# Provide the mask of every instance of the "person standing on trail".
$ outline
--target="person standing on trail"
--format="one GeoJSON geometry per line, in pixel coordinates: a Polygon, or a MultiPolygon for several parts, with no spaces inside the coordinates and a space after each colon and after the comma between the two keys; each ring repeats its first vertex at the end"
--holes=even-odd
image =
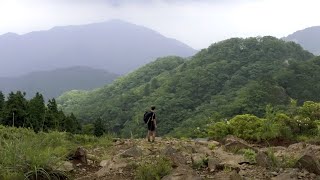
{"type": "Polygon", "coordinates": [[[155,111],[156,107],[155,106],[151,106],[151,107],[150,111],[145,113],[144,116],[144,120],[147,125],[148,129],[148,131],[147,138],[149,142],[154,142],[155,140],[155,129],[157,128],[156,119],[155,111]],[[151,137],[152,139],[149,138],[151,137]]]}

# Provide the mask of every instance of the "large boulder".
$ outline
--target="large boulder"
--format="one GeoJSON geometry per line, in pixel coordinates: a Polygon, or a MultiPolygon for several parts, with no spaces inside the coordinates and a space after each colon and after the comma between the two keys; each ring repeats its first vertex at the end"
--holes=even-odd
{"type": "Polygon", "coordinates": [[[238,169],[243,162],[247,162],[246,161],[243,155],[237,154],[232,153],[224,151],[222,147],[215,149],[214,152],[214,157],[216,157],[220,160],[219,167],[227,167],[233,169],[238,169]]]}
{"type": "Polygon", "coordinates": [[[221,162],[218,158],[214,157],[209,157],[208,160],[208,167],[211,172],[215,171],[217,168],[217,167],[221,162]]]}
{"type": "Polygon", "coordinates": [[[256,159],[257,165],[268,168],[269,166],[270,168],[273,164],[272,161],[268,155],[267,152],[263,151],[259,151],[257,154],[256,159]]]}
{"type": "Polygon", "coordinates": [[[257,149],[248,144],[247,142],[242,139],[238,138],[234,136],[228,136],[223,140],[225,149],[230,152],[236,152],[240,150],[241,149],[251,149],[257,152],[257,149]]]}
{"type": "Polygon", "coordinates": [[[173,167],[177,167],[181,165],[185,165],[187,162],[183,155],[179,152],[178,151],[178,150],[170,146],[166,146],[164,150],[163,149],[162,154],[171,160],[172,164],[173,167]]]}
{"type": "Polygon", "coordinates": [[[82,147],[78,147],[74,154],[73,159],[79,160],[81,163],[86,164],[88,163],[87,158],[87,151],[82,147]]]}
{"type": "Polygon", "coordinates": [[[312,155],[308,153],[307,153],[303,155],[298,159],[298,160],[295,165],[295,167],[308,170],[310,172],[315,174],[320,175],[320,165],[318,160],[312,155]]]}
{"type": "Polygon", "coordinates": [[[142,151],[139,147],[135,146],[132,147],[128,149],[122,153],[121,152],[120,157],[126,158],[129,157],[134,157],[134,158],[142,156],[142,151]]]}

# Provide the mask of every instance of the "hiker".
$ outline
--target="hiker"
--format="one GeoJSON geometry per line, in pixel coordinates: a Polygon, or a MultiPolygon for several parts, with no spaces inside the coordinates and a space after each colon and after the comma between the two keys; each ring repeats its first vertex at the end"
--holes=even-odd
{"type": "Polygon", "coordinates": [[[145,115],[145,123],[147,124],[148,130],[147,138],[149,142],[154,142],[155,140],[155,129],[157,128],[155,112],[155,106],[151,106],[151,108],[150,112],[146,112],[145,115]],[[150,135],[152,139],[151,141],[150,139],[150,135]]]}

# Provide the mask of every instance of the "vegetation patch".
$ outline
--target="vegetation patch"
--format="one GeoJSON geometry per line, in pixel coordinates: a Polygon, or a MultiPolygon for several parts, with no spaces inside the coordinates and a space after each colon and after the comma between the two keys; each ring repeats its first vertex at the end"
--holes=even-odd
{"type": "Polygon", "coordinates": [[[62,177],[67,178],[68,175],[55,169],[60,162],[66,160],[67,156],[73,153],[78,146],[90,147],[101,146],[105,147],[111,144],[111,140],[109,137],[97,138],[93,136],[81,135],[74,135],[64,132],[54,132],[45,133],[41,132],[37,133],[30,129],[0,126],[0,179],[23,179],[24,175],[28,179],[33,179],[36,177],[47,177],[54,178],[59,177],[63,179],[62,177]]]}
{"type": "Polygon", "coordinates": [[[172,169],[172,165],[170,160],[164,157],[159,157],[150,162],[145,162],[143,163],[137,168],[135,178],[137,180],[159,180],[170,173],[172,169]]]}

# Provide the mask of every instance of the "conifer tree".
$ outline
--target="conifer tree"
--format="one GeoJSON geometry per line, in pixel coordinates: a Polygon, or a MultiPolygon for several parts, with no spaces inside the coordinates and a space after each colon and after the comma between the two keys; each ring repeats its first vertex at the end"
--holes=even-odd
{"type": "Polygon", "coordinates": [[[27,101],[25,98],[25,93],[20,92],[22,91],[17,91],[16,93],[10,92],[7,100],[5,103],[3,111],[3,124],[6,125],[18,127],[21,127],[25,125],[25,123],[27,115],[27,101]]]}
{"type": "Polygon", "coordinates": [[[56,100],[54,98],[50,100],[49,99],[47,106],[47,110],[45,114],[45,120],[43,126],[45,127],[43,127],[45,131],[50,130],[48,129],[58,130],[60,129],[59,114],[59,112],[57,106],[56,100]]]}
{"type": "Polygon", "coordinates": [[[3,95],[2,91],[0,91],[0,123],[2,123],[3,115],[3,111],[5,100],[4,93],[3,95]]]}
{"type": "Polygon", "coordinates": [[[46,108],[45,105],[43,95],[37,92],[35,96],[29,101],[28,106],[28,110],[27,108],[28,114],[28,119],[26,125],[28,127],[32,127],[36,133],[37,132],[42,128],[42,126],[43,122],[45,117],[44,118],[46,108]]]}
{"type": "Polygon", "coordinates": [[[103,120],[100,118],[99,118],[95,121],[94,126],[94,135],[98,137],[102,136],[103,135],[105,131],[105,127],[103,123],[103,120]]]}

